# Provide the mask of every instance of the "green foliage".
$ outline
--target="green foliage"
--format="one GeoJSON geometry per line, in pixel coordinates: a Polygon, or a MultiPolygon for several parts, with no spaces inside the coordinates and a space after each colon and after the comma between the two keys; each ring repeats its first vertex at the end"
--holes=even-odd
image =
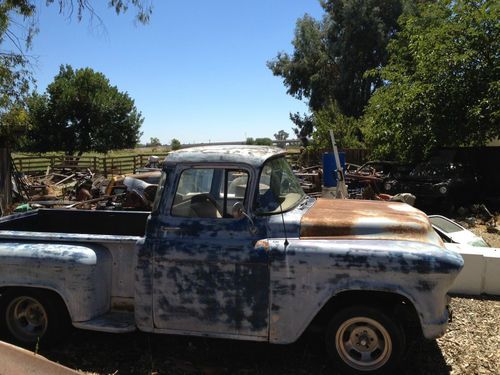
{"type": "Polygon", "coordinates": [[[113,149],[129,148],[133,147],[138,143],[140,135],[139,129],[143,121],[141,113],[137,111],[133,101],[127,93],[120,92],[115,86],[111,86],[108,79],[101,73],[95,72],[89,68],[73,70],[71,66],[61,66],[59,73],[48,87],[45,95],[34,94],[28,101],[29,114],[32,128],[29,134],[29,149],[41,152],[63,150],[70,154],[77,152],[81,153],[89,151],[106,152],[113,149]]]}
{"type": "Polygon", "coordinates": [[[174,138],[171,141],[170,147],[172,151],[179,150],[181,147],[181,143],[178,139],[174,138]]]}
{"type": "Polygon", "coordinates": [[[245,144],[248,145],[260,145],[271,146],[273,145],[273,141],[269,138],[255,138],[248,137],[246,140],[245,144]]]}
{"type": "Polygon", "coordinates": [[[273,141],[269,138],[265,137],[267,138],[256,138],[254,144],[256,145],[271,146],[273,145],[273,141]]]}
{"type": "MultiPolygon", "coordinates": [[[[107,3],[109,8],[113,8],[118,15],[127,11],[131,6],[137,10],[136,17],[137,21],[144,24],[149,22],[150,17],[152,13],[152,6],[149,1],[147,4],[144,0],[108,0],[107,3]]],[[[56,3],[61,14],[65,14],[71,16],[76,10],[76,14],[79,21],[83,18],[84,14],[88,13],[92,16],[94,15],[94,11],[92,1],[86,0],[46,0],[46,4],[48,5],[56,3]]]]}
{"type": "Polygon", "coordinates": [[[4,146],[7,145],[11,147],[18,147],[22,146],[26,139],[25,136],[29,128],[29,120],[28,115],[23,106],[18,104],[9,105],[9,110],[0,113],[0,146],[4,146]]]}
{"type": "Polygon", "coordinates": [[[274,137],[277,142],[278,147],[284,148],[286,144],[286,140],[288,139],[289,135],[290,134],[283,130],[281,130],[274,134],[274,137]]]}
{"type": "MultiPolygon", "coordinates": [[[[30,87],[33,82],[31,57],[26,54],[38,29],[38,19],[37,10],[45,3],[33,0],[9,0],[0,2],[0,144],[16,142],[18,128],[12,133],[13,127],[4,121],[4,114],[12,111],[17,112],[17,108],[25,106],[30,87]]],[[[95,14],[91,0],[45,0],[47,6],[53,4],[57,5],[60,14],[69,17],[76,13],[79,21],[83,18],[84,14],[89,14],[91,20],[100,20],[99,16],[95,14]]],[[[136,8],[136,20],[141,23],[148,23],[152,10],[150,3],[143,0],[108,0],[108,6],[113,8],[117,14],[123,13],[130,8],[136,8]]]]}
{"type": "Polygon", "coordinates": [[[161,146],[161,141],[156,137],[151,137],[149,142],[148,142],[146,146],[151,147],[156,147],[161,146]]]}
{"type": "Polygon", "coordinates": [[[278,141],[286,141],[288,139],[289,135],[290,134],[283,130],[281,130],[274,134],[275,139],[278,141]]]}
{"type": "MultiPolygon", "coordinates": [[[[322,20],[318,21],[307,15],[297,21],[293,43],[294,50],[293,54],[279,53],[275,59],[268,62],[268,66],[276,76],[282,77],[288,93],[300,100],[307,99],[311,111],[321,111],[332,102],[336,102],[341,113],[357,118],[361,116],[364,108],[374,90],[384,83],[378,76],[365,76],[366,72],[385,64],[387,57],[386,47],[389,40],[398,30],[397,20],[403,10],[402,0],[326,0],[321,2],[326,14],[322,20]]],[[[295,114],[290,116],[297,126],[295,133],[302,138],[310,135],[312,131],[310,119],[295,114]]]]}
{"type": "Polygon", "coordinates": [[[360,140],[361,136],[359,128],[359,124],[360,120],[344,115],[340,110],[337,105],[332,103],[325,108],[315,113],[314,118],[315,128],[312,135],[313,142],[311,146],[315,149],[319,149],[320,150],[332,147],[329,130],[333,130],[337,146],[340,148],[359,148],[363,147],[363,143],[360,140]]]}
{"type": "Polygon", "coordinates": [[[377,72],[371,72],[388,83],[385,87],[379,88],[370,101],[364,118],[366,138],[376,158],[398,158],[410,160],[422,159],[438,147],[451,146],[479,146],[500,135],[500,54],[500,15],[498,2],[486,0],[439,0],[419,5],[419,14],[405,16],[400,19],[402,30],[389,46],[390,56],[389,63],[377,72]]]}

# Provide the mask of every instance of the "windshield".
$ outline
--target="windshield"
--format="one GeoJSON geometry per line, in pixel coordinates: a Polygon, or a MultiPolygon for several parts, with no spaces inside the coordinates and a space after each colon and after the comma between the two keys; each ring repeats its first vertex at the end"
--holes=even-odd
{"type": "Polygon", "coordinates": [[[259,182],[259,189],[255,207],[256,214],[267,214],[278,213],[282,211],[287,211],[295,207],[301,201],[305,194],[286,159],[282,157],[265,162],[263,166],[259,182]]]}

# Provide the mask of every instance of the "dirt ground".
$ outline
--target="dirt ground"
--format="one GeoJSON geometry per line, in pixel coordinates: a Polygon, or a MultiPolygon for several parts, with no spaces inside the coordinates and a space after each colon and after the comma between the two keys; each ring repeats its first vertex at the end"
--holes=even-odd
{"type": "MultiPolygon", "coordinates": [[[[327,358],[323,348],[321,336],[317,334],[308,334],[296,343],[292,345],[283,346],[235,341],[144,334],[140,333],[117,335],[75,330],[64,342],[50,349],[41,348],[41,354],[50,359],[88,374],[202,374],[206,375],[231,374],[247,375],[252,374],[338,374],[327,358]]],[[[436,375],[488,374],[495,375],[500,374],[500,299],[476,299],[461,297],[453,297],[452,302],[454,318],[445,336],[435,341],[421,341],[413,346],[401,368],[400,374],[417,375],[431,374],[436,375]]]]}

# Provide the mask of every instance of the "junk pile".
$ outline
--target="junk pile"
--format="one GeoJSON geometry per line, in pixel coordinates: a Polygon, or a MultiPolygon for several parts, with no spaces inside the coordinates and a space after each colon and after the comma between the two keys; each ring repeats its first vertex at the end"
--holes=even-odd
{"type": "Polygon", "coordinates": [[[323,170],[320,165],[314,165],[316,166],[307,167],[294,170],[294,175],[298,178],[299,182],[305,193],[313,197],[320,197],[322,193],[322,184],[323,170]]]}
{"type": "Polygon", "coordinates": [[[162,171],[155,169],[148,172],[124,176],[115,176],[108,178],[88,169],[84,171],[68,169],[52,169],[48,167],[46,171],[39,174],[25,175],[14,170],[12,180],[13,192],[15,200],[21,203],[14,208],[13,212],[22,212],[40,208],[65,208],[111,210],[151,210],[160,176],[162,171]]]}

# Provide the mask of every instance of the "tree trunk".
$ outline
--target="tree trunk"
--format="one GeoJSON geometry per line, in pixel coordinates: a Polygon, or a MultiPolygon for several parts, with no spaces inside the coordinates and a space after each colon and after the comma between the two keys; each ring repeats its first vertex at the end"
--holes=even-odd
{"type": "Polygon", "coordinates": [[[0,210],[2,215],[7,212],[12,203],[12,190],[11,173],[10,150],[7,148],[0,148],[0,210]]]}

